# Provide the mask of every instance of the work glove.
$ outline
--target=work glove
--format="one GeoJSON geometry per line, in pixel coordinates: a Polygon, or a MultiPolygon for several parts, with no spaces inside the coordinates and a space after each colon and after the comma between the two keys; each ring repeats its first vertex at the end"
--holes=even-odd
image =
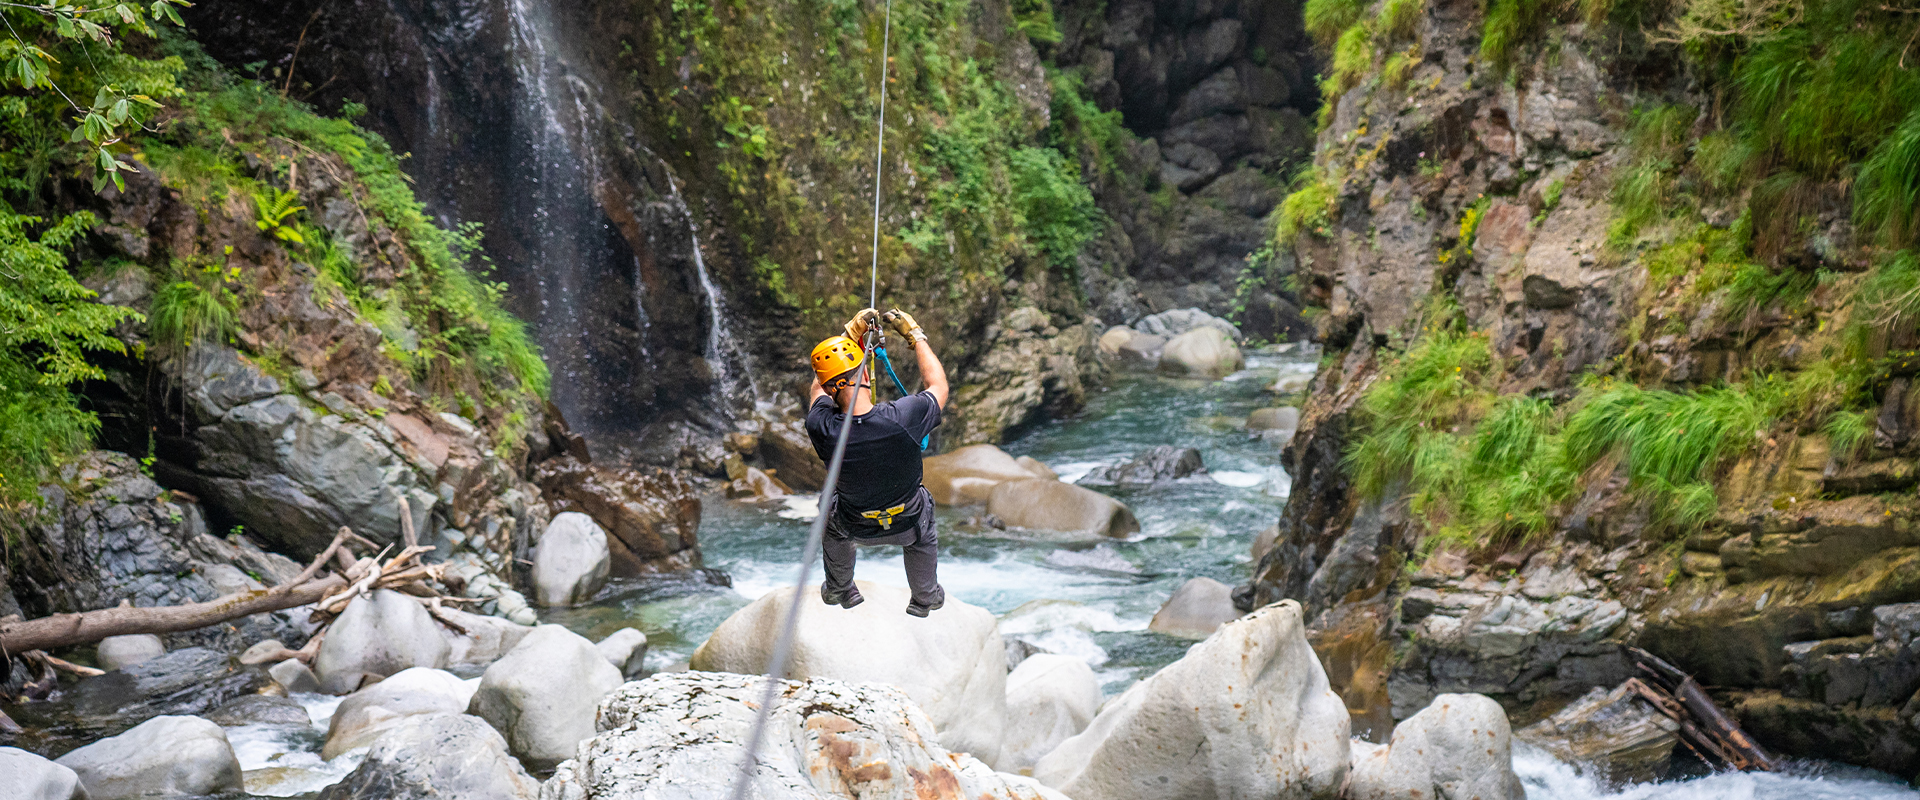
{"type": "Polygon", "coordinates": [[[884,315],[883,319],[894,331],[914,342],[922,342],[927,340],[927,336],[918,322],[908,313],[898,309],[892,309],[884,315]]]}
{"type": "Polygon", "coordinates": [[[866,344],[865,337],[869,329],[880,321],[880,314],[876,309],[868,308],[859,312],[849,321],[844,326],[845,335],[863,348],[866,344]]]}

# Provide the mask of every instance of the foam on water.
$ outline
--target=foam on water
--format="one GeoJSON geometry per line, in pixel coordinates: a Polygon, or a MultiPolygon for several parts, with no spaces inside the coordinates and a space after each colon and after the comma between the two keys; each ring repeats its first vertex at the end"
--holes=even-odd
{"type": "Polygon", "coordinates": [[[324,742],[332,716],[343,698],[320,694],[295,694],[290,697],[306,709],[312,722],[308,727],[258,724],[226,728],[226,735],[242,768],[247,793],[263,796],[294,796],[316,791],[337,782],[355,769],[364,758],[368,748],[362,747],[342,754],[329,761],[321,758],[318,751],[324,742]]]}
{"type": "Polygon", "coordinates": [[[1210,471],[1209,476],[1213,481],[1226,486],[1238,488],[1251,488],[1260,486],[1269,480],[1265,474],[1252,472],[1230,470],[1210,471]]]}
{"type": "Polygon", "coordinates": [[[1724,772],[1685,780],[1611,787],[1538,749],[1516,741],[1513,754],[1515,772],[1521,777],[1529,800],[1916,800],[1920,793],[1874,771],[1821,763],[1794,763],[1781,773],[1724,772]]]}

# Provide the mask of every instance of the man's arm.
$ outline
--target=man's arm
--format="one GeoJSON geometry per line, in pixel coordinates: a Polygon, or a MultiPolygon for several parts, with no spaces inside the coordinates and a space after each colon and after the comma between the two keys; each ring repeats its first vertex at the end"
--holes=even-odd
{"type": "Polygon", "coordinates": [[[812,380],[808,393],[807,406],[810,408],[820,398],[827,394],[817,375],[812,380]]]}
{"type": "Polygon", "coordinates": [[[942,364],[925,338],[917,337],[914,344],[919,370],[928,391],[944,411],[947,404],[950,387],[942,364]]]}

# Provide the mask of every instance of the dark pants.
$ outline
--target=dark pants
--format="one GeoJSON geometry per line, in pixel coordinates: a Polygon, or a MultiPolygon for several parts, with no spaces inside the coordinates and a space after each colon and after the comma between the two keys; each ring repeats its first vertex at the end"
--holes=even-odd
{"type": "Polygon", "coordinates": [[[917,508],[919,512],[914,519],[896,518],[891,530],[883,531],[876,527],[847,521],[834,509],[830,509],[823,541],[823,558],[826,576],[822,586],[822,597],[846,592],[856,597],[859,593],[853,582],[857,546],[902,545],[912,602],[929,607],[944,602],[944,591],[937,579],[938,539],[931,498],[923,487],[909,509],[917,508]]]}

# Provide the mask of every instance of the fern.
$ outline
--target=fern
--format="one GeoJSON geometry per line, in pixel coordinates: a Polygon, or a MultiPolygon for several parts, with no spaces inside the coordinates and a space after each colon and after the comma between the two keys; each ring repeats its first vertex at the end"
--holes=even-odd
{"type": "Polygon", "coordinates": [[[259,215],[255,227],[264,232],[269,232],[279,240],[304,245],[305,239],[295,226],[285,224],[288,217],[304,209],[304,205],[297,205],[297,193],[291,190],[279,190],[272,187],[266,187],[251,193],[259,215]]]}

